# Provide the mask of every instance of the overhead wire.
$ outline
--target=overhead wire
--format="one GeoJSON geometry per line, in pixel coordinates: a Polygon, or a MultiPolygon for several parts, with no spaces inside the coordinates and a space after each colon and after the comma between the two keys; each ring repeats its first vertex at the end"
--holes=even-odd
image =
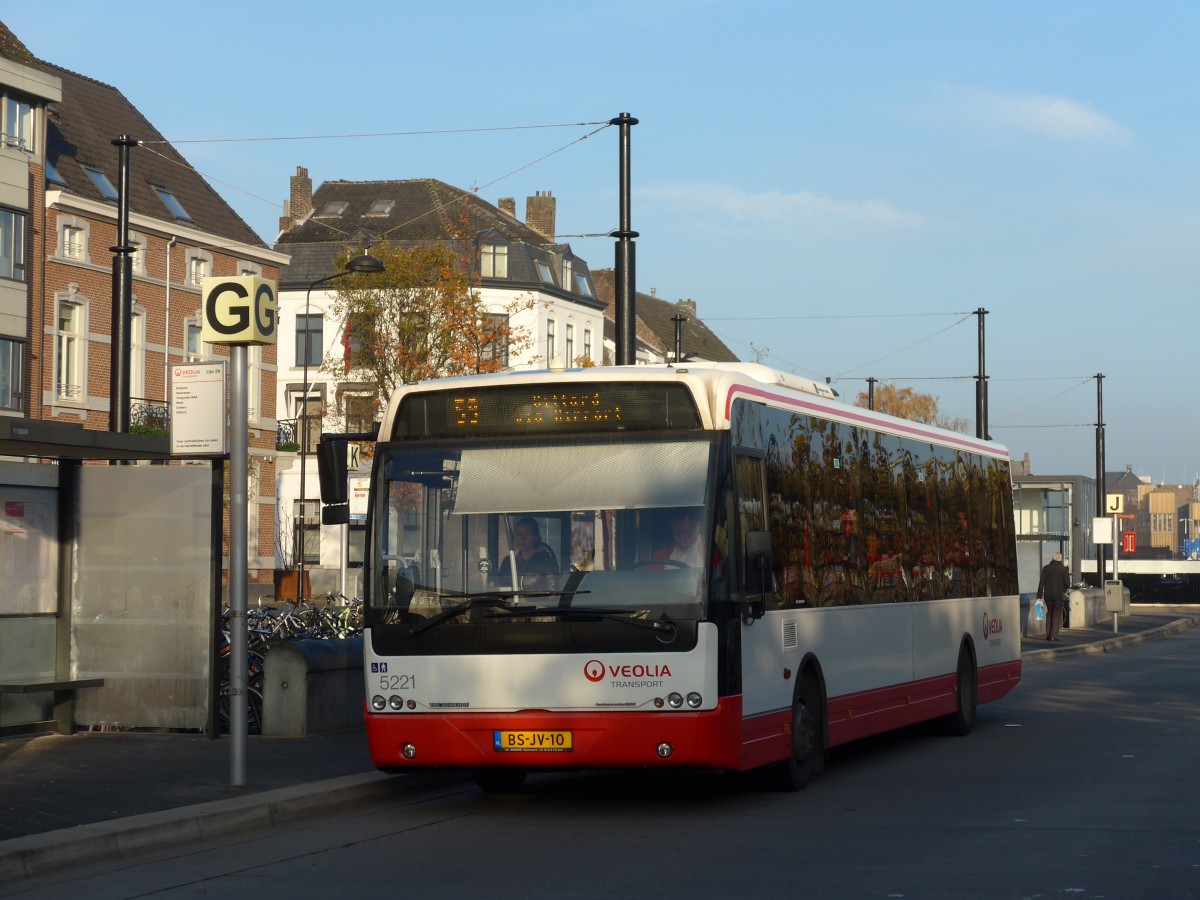
{"type": "MultiPolygon", "coordinates": [[[[166,161],[191,170],[205,178],[278,209],[283,210],[282,205],[196,168],[185,160],[172,158],[149,146],[153,144],[170,145],[189,143],[236,143],[392,137],[515,131],[560,128],[598,126],[591,131],[563,145],[464,193],[475,194],[568,149],[609,127],[611,122],[590,121],[586,122],[537,125],[501,126],[495,127],[352,134],[196,139],[139,141],[138,145],[166,161]]],[[[385,232],[382,237],[417,221],[426,216],[443,210],[444,206],[440,205],[385,232]]],[[[320,221],[322,225],[347,238],[351,236],[349,232],[328,222],[320,221]]]]}

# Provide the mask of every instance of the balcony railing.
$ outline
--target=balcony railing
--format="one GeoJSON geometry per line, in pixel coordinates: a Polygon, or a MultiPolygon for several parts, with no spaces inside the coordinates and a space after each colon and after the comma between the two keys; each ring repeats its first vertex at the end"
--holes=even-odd
{"type": "Polygon", "coordinates": [[[168,402],[143,398],[130,398],[130,427],[132,432],[147,434],[168,434],[170,429],[170,406],[168,402]]]}
{"type": "Polygon", "coordinates": [[[290,419],[288,420],[277,420],[276,449],[282,451],[298,452],[300,448],[300,419],[290,419]]]}

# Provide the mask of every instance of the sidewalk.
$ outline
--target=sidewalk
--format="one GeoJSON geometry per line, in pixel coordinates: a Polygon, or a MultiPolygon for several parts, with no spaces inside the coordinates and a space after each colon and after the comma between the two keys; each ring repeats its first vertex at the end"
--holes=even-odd
{"type": "MultiPolygon", "coordinates": [[[[214,740],[194,735],[130,733],[80,733],[68,736],[54,734],[0,739],[0,888],[20,883],[49,868],[190,839],[202,842],[207,836],[272,822],[302,812],[378,794],[381,781],[403,786],[412,776],[392,779],[373,770],[362,730],[303,738],[248,738],[245,787],[231,787],[230,738],[214,740]]],[[[1110,621],[1088,628],[1063,629],[1060,642],[1052,644],[1039,637],[1022,638],[1022,658],[1027,662],[1086,652],[1102,653],[1178,631],[1200,622],[1200,606],[1134,606],[1132,616],[1121,616],[1116,636],[1110,621]]]]}
{"type": "Polygon", "coordinates": [[[1104,653],[1200,624],[1200,606],[1135,604],[1132,608],[1132,615],[1118,617],[1116,633],[1111,619],[1088,627],[1064,628],[1060,631],[1060,641],[1053,643],[1045,640],[1044,635],[1024,636],[1021,642],[1022,660],[1033,661],[1083,653],[1104,653]]]}

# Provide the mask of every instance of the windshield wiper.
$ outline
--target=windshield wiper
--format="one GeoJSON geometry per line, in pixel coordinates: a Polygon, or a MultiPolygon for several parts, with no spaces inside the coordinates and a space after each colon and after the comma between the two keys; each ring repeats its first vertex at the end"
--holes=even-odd
{"type": "Polygon", "coordinates": [[[636,617],[645,613],[645,610],[628,610],[573,606],[563,607],[544,607],[527,606],[523,607],[503,607],[496,617],[518,617],[535,616],[577,618],[597,618],[655,631],[661,641],[670,642],[676,637],[677,628],[664,611],[658,620],[649,620],[636,617]]]}
{"type": "Polygon", "coordinates": [[[464,596],[463,601],[409,627],[409,636],[416,636],[475,607],[485,607],[508,608],[508,602],[518,597],[535,597],[560,596],[563,591],[518,591],[507,590],[482,592],[464,596]]]}

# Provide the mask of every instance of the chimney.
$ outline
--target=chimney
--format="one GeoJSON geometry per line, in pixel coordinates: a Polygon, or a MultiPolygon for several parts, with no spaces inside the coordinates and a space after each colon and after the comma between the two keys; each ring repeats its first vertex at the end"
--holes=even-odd
{"type": "Polygon", "coordinates": [[[679,307],[680,311],[692,318],[696,318],[696,302],[690,299],[684,300],[676,300],[676,306],[679,307]]]}
{"type": "Polygon", "coordinates": [[[553,240],[555,234],[556,218],[556,202],[550,191],[538,191],[535,196],[527,198],[526,217],[526,224],[530,227],[549,240],[553,240]]]}
{"type": "Polygon", "coordinates": [[[285,205],[285,215],[280,222],[280,230],[285,231],[307,218],[311,213],[313,208],[312,199],[312,181],[306,168],[297,165],[296,174],[290,178],[290,199],[285,205]]]}
{"type": "Polygon", "coordinates": [[[500,211],[510,216],[515,220],[516,218],[516,203],[515,198],[510,197],[499,198],[497,205],[500,211]]]}

